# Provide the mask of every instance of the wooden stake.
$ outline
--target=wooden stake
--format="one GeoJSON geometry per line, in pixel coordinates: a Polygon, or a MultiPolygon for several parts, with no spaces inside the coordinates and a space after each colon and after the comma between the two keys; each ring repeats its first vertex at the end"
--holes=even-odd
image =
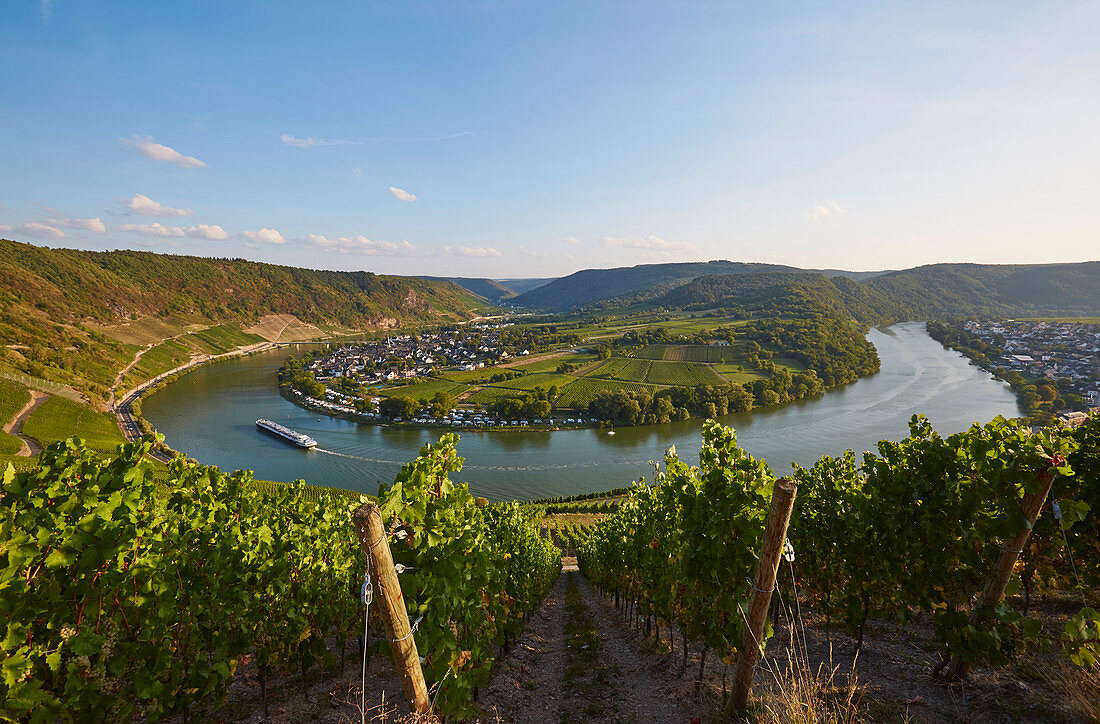
{"type": "MultiPolygon", "coordinates": [[[[983,591],[979,606],[971,615],[970,620],[971,625],[978,625],[983,617],[984,613],[1001,602],[1017,561],[1029,537],[1038,516],[1052,487],[1055,476],[1055,470],[1048,468],[1036,476],[1039,486],[1039,490],[1024,496],[1021,507],[1027,525],[1006,542],[999,555],[995,568],[983,591]]],[[[946,678],[956,681],[966,676],[970,665],[956,656],[952,662],[946,678]]]]}
{"type": "Polygon", "coordinates": [[[744,710],[748,703],[756,664],[760,657],[764,630],[772,593],[775,587],[778,567],[783,549],[797,487],[795,482],[786,478],[776,480],[766,524],[753,593],[747,616],[748,622],[743,634],[734,679],[730,708],[736,711],[744,710]]]}
{"type": "Polygon", "coordinates": [[[424,713],[431,707],[415,641],[411,634],[407,611],[383,525],[380,508],[372,504],[364,504],[355,511],[353,520],[361,547],[367,559],[379,604],[378,608],[395,662],[402,677],[405,693],[413,713],[424,713]]]}

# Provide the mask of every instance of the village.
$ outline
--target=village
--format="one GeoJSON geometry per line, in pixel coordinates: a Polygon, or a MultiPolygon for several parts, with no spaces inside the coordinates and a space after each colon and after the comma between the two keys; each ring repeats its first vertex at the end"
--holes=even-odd
{"type": "Polygon", "coordinates": [[[475,370],[530,353],[525,349],[514,354],[506,351],[501,343],[501,334],[511,323],[473,325],[459,329],[392,336],[381,341],[361,343],[343,346],[313,360],[309,367],[319,382],[340,377],[356,379],[360,384],[371,385],[429,376],[440,366],[463,370],[475,370]]]}
{"type": "Polygon", "coordinates": [[[313,393],[287,386],[283,392],[294,402],[308,408],[359,421],[378,421],[478,429],[506,427],[544,427],[554,429],[595,424],[595,419],[578,416],[560,418],[524,416],[507,419],[488,409],[488,405],[465,405],[458,407],[448,397],[446,405],[440,405],[438,398],[428,402],[421,400],[415,410],[410,407],[402,414],[386,408],[387,398],[363,393],[365,389],[374,386],[402,385],[411,380],[430,377],[439,369],[454,371],[473,371],[530,355],[531,351],[524,347],[509,346],[502,337],[512,323],[482,323],[462,328],[392,336],[380,341],[349,344],[331,350],[310,360],[306,366],[312,380],[324,387],[313,393]],[[360,389],[354,394],[346,394],[348,384],[360,389]]]}
{"type": "Polygon", "coordinates": [[[1081,405],[1070,405],[1062,416],[1071,421],[1100,408],[1100,326],[1071,323],[1039,322],[1009,320],[1000,322],[970,321],[963,326],[967,333],[992,348],[1001,351],[999,358],[990,355],[990,366],[1024,374],[1037,379],[1046,379],[1056,384],[1064,399],[1071,403],[1080,397],[1081,405]]]}

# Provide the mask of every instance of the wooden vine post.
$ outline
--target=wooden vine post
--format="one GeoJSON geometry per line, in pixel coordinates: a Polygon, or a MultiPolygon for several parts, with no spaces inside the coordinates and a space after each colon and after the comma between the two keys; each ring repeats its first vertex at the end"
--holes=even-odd
{"type": "Polygon", "coordinates": [[[776,481],[766,524],[753,593],[747,616],[747,625],[743,633],[734,679],[730,708],[736,711],[744,710],[747,706],[756,665],[761,655],[761,645],[768,611],[786,538],[786,534],[798,485],[790,479],[781,478],[776,481]]]}
{"type": "MultiPolygon", "coordinates": [[[[978,608],[971,615],[970,620],[971,626],[980,623],[984,611],[991,609],[1002,601],[1017,561],[1025,546],[1038,516],[1051,490],[1056,473],[1051,466],[1036,475],[1038,489],[1033,493],[1026,494],[1022,500],[1021,509],[1027,524],[1003,545],[992,574],[983,591],[978,608]]],[[[952,661],[947,676],[950,680],[960,679],[966,676],[970,665],[957,656],[952,661]]]]}
{"type": "Polygon", "coordinates": [[[415,641],[411,633],[407,612],[384,527],[380,508],[373,504],[364,504],[355,511],[353,520],[361,547],[366,556],[379,604],[378,608],[395,662],[401,675],[406,696],[414,713],[426,713],[430,706],[428,693],[415,641]]]}

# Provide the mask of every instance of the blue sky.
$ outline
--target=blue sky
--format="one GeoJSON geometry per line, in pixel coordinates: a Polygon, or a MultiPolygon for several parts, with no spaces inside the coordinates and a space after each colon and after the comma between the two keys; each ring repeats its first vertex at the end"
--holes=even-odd
{"type": "Polygon", "coordinates": [[[1100,4],[1015,2],[538,2],[96,2],[68,0],[7,0],[0,9],[0,234],[35,243],[88,249],[131,248],[385,273],[512,277],[557,276],[581,269],[664,261],[725,259],[851,269],[899,268],[942,261],[1038,262],[1100,259],[1100,4]]]}

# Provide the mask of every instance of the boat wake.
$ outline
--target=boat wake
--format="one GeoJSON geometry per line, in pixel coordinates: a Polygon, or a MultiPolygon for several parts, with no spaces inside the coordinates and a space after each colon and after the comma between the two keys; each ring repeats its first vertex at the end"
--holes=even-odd
{"type": "MultiPolygon", "coordinates": [[[[553,464],[530,466],[490,466],[471,464],[463,464],[463,471],[497,471],[508,472],[541,471],[592,468],[606,464],[607,460],[595,460],[586,462],[562,464],[553,464]]],[[[373,458],[341,452],[319,448],[314,448],[315,452],[371,463],[401,466],[410,460],[392,460],[373,458]]],[[[649,466],[650,462],[646,460],[640,460],[616,461],[622,464],[628,465],[649,466]]]]}

